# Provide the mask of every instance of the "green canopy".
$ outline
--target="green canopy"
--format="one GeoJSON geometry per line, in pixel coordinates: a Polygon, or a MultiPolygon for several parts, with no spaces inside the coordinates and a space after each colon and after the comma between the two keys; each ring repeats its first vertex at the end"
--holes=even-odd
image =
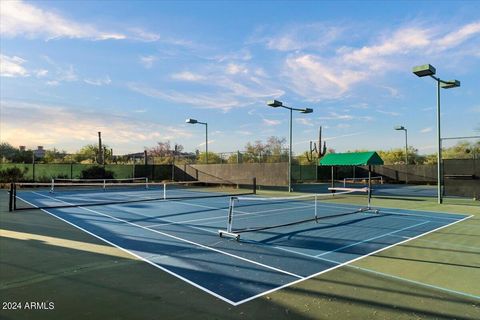
{"type": "Polygon", "coordinates": [[[319,160],[319,165],[330,166],[350,166],[373,165],[382,165],[385,163],[377,153],[372,151],[373,152],[363,152],[341,153],[332,153],[328,154],[319,160]]]}

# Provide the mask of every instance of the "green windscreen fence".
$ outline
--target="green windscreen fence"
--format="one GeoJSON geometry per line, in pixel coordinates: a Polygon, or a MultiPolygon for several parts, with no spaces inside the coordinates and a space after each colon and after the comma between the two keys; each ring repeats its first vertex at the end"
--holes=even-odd
{"type": "MultiPolygon", "coordinates": [[[[75,163],[69,164],[45,164],[41,163],[31,164],[12,164],[0,164],[0,173],[12,168],[18,168],[21,172],[20,177],[14,180],[20,181],[49,182],[53,178],[77,179],[81,177],[82,171],[96,165],[92,164],[79,164],[75,163]]],[[[105,169],[113,172],[114,178],[121,179],[139,177],[146,177],[153,181],[172,180],[172,165],[138,165],[106,164],[105,169]]]]}
{"type": "Polygon", "coordinates": [[[292,165],[291,169],[292,179],[297,182],[306,181],[316,181],[317,179],[317,165],[292,165]]]}

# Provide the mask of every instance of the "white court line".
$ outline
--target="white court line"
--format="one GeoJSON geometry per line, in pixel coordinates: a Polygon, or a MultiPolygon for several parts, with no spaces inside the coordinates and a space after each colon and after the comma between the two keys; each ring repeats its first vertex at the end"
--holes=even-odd
{"type": "MultiPolygon", "coordinates": [[[[67,220],[62,218],[55,214],[45,209],[39,209],[42,211],[82,231],[94,237],[103,241],[108,244],[121,250],[147,263],[152,266],[157,268],[197,288],[206,292],[219,299],[232,305],[236,306],[236,302],[222,296],[178,274],[173,272],[166,268],[149,260],[145,257],[143,257],[108,240],[93,233],[67,220]]],[[[18,196],[16,197],[20,199],[26,203],[36,208],[39,208],[33,204],[18,196]]]]}
{"type": "MultiPolygon", "coordinates": [[[[322,260],[328,262],[337,264],[336,266],[323,270],[319,272],[303,278],[304,279],[291,282],[270,290],[243,300],[237,302],[236,305],[239,305],[257,298],[284,288],[301,282],[317,276],[332,270],[345,266],[369,256],[391,248],[439,230],[445,228],[473,217],[473,215],[471,215],[441,227],[431,230],[427,232],[405,240],[377,250],[351,260],[342,263],[340,262],[303,253],[298,251],[292,250],[277,246],[269,246],[272,248],[316,259],[322,260]]],[[[464,295],[471,296],[464,293],[459,292],[455,292],[448,289],[444,289],[444,291],[461,295],[466,296],[464,295]]],[[[437,289],[441,290],[441,287],[437,287],[437,289]]],[[[427,286],[432,287],[431,285],[425,284],[427,286]]],[[[357,267],[355,266],[348,266],[351,267],[357,267]]]]}
{"type": "MultiPolygon", "coordinates": [[[[346,266],[354,268],[361,268],[354,266],[349,266],[349,264],[369,256],[407,242],[444,228],[445,228],[473,217],[473,215],[468,216],[440,227],[416,236],[369,253],[346,262],[342,263],[324,258],[317,257],[293,250],[291,250],[276,246],[269,246],[272,248],[293,253],[296,254],[333,263],[338,265],[331,268],[326,269],[314,274],[269,290],[243,300],[234,302],[203,287],[175,273],[148,260],[110,242],[68,221],[63,219],[48,211],[41,208],[41,210],[71,225],[124,251],[129,253],[150,264],[200,289],[211,294],[216,297],[232,305],[237,306],[260,297],[311,278],[343,266],[346,266]]],[[[398,279],[423,285],[451,293],[455,293],[460,295],[472,297],[473,296],[460,292],[458,292],[447,289],[426,284],[407,279],[400,278],[392,275],[385,274],[386,276],[390,276],[398,279]]],[[[24,201],[35,207],[36,206],[22,199],[24,201]]]]}
{"type": "MultiPolygon", "coordinates": [[[[209,250],[225,255],[247,262],[266,268],[272,270],[298,278],[302,279],[303,277],[299,275],[271,266],[255,261],[232,254],[225,251],[210,247],[196,242],[179,237],[163,232],[153,229],[122,219],[103,213],[84,207],[78,206],[76,207],[100,215],[105,216],[117,221],[124,223],[156,233],[160,234],[173,239],[184,242],[209,250]]],[[[55,199],[45,195],[37,194],[45,197],[50,198],[55,199]]],[[[69,204],[68,202],[62,201],[67,204],[69,204]]],[[[31,191],[35,194],[36,192],[31,191]]]]}
{"type": "Polygon", "coordinates": [[[364,243],[369,241],[378,239],[387,236],[392,235],[398,232],[410,229],[430,222],[431,221],[425,221],[421,223],[420,223],[394,231],[384,234],[367,239],[348,245],[340,247],[334,250],[329,251],[315,256],[316,257],[318,257],[326,255],[335,252],[351,247],[364,243]]]}

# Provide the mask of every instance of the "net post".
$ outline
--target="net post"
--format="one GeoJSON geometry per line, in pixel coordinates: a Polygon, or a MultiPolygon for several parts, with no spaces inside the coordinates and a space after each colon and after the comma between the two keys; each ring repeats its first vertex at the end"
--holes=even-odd
{"type": "Polygon", "coordinates": [[[257,181],[255,176],[253,179],[253,194],[254,194],[258,193],[256,192],[257,188],[257,181]]]}
{"type": "Polygon", "coordinates": [[[106,191],[106,179],[103,179],[103,191],[106,191]]]}
{"type": "Polygon", "coordinates": [[[17,197],[16,194],[16,189],[17,187],[15,183],[14,182],[13,189],[13,210],[16,210],[17,209],[16,202],[17,197]]]}
{"type": "Polygon", "coordinates": [[[167,186],[167,184],[165,183],[163,183],[163,199],[166,200],[167,198],[166,192],[167,186]]]}
{"type": "Polygon", "coordinates": [[[10,185],[9,196],[9,212],[12,212],[13,210],[13,198],[14,186],[13,181],[10,185]]]}
{"type": "Polygon", "coordinates": [[[145,180],[145,188],[148,189],[149,189],[148,183],[149,183],[148,177],[146,177],[145,180]]]}
{"type": "Polygon", "coordinates": [[[228,233],[232,233],[233,217],[234,203],[236,198],[234,197],[230,197],[229,209],[228,213],[227,224],[227,231],[228,233]]]}
{"type": "Polygon", "coordinates": [[[371,190],[372,186],[371,179],[371,165],[369,165],[368,168],[368,207],[367,207],[369,211],[371,208],[371,190]]]}
{"type": "Polygon", "coordinates": [[[54,178],[52,178],[51,181],[51,186],[50,193],[53,193],[54,191],[54,178]]]}
{"type": "Polygon", "coordinates": [[[314,200],[314,204],[315,208],[314,206],[315,218],[315,222],[318,223],[318,219],[317,204],[318,197],[315,193],[314,200]]]}
{"type": "Polygon", "coordinates": [[[345,189],[346,185],[346,178],[344,178],[343,181],[343,186],[345,189]]]}

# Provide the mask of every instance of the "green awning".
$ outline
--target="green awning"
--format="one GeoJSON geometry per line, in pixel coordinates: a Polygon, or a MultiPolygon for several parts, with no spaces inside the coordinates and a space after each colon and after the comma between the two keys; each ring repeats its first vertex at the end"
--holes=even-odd
{"type": "Polygon", "coordinates": [[[329,153],[319,160],[319,165],[330,166],[349,166],[372,165],[383,165],[384,162],[379,155],[375,152],[353,152],[351,153],[329,153]]]}

